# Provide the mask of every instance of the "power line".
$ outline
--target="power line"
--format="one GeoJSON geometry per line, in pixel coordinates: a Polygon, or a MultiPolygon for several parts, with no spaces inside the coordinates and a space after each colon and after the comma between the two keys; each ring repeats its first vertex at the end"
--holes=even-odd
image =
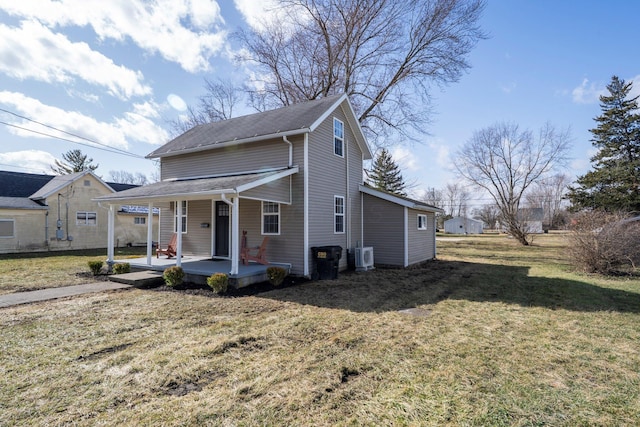
{"type": "MultiPolygon", "coordinates": [[[[136,158],[145,158],[139,155],[116,149],[106,148],[89,144],[84,143],[42,132],[20,126],[2,121],[0,121],[0,124],[16,128],[48,137],[65,141],[109,152],[116,154],[124,155],[136,158]]],[[[103,143],[98,145],[104,145],[103,143]]]]}
{"type": "Polygon", "coordinates": [[[75,134],[38,121],[5,109],[0,108],[0,111],[7,113],[20,118],[68,135],[90,142],[95,145],[84,144],[80,142],[45,133],[22,127],[2,121],[0,123],[34,133],[70,142],[89,147],[95,148],[114,153],[139,158],[143,158],[145,157],[127,151],[122,149],[111,147],[110,146],[80,135],[75,134]],[[94,146],[97,145],[107,149],[94,146]]]}

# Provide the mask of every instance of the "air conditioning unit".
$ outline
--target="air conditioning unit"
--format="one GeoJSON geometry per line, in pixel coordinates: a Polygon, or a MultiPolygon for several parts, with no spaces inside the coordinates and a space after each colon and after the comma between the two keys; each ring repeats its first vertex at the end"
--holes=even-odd
{"type": "Polygon", "coordinates": [[[373,269],[374,261],[373,247],[364,247],[360,248],[355,248],[355,255],[356,271],[365,271],[371,269],[373,269]]]}

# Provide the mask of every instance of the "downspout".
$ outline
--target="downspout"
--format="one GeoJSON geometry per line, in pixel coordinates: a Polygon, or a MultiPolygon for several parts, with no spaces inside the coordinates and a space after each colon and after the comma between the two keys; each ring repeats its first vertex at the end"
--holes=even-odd
{"type": "Polygon", "coordinates": [[[309,264],[309,208],[309,164],[308,160],[309,156],[309,150],[308,146],[309,142],[309,134],[305,132],[304,137],[303,160],[303,229],[303,261],[304,265],[303,270],[303,275],[306,277],[310,277],[309,264]]]}
{"type": "Polygon", "coordinates": [[[290,168],[292,167],[293,159],[293,148],[292,144],[288,139],[286,135],[283,135],[283,141],[289,145],[289,152],[288,167],[290,168]]]}
{"type": "Polygon", "coordinates": [[[346,233],[347,233],[346,239],[347,249],[351,251],[351,234],[352,218],[351,213],[352,199],[350,191],[350,185],[349,164],[348,145],[348,141],[345,137],[345,158],[346,166],[345,164],[346,174],[346,187],[347,207],[346,205],[347,212],[344,213],[347,215],[346,227],[347,227],[346,233]]]}

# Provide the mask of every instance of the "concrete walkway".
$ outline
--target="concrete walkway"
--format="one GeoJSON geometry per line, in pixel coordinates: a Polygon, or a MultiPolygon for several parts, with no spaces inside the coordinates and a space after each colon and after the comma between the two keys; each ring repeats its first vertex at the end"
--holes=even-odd
{"type": "Polygon", "coordinates": [[[12,294],[0,295],[0,308],[49,300],[91,293],[120,289],[130,288],[130,285],[105,281],[87,284],[45,289],[25,292],[14,293],[12,294]]]}

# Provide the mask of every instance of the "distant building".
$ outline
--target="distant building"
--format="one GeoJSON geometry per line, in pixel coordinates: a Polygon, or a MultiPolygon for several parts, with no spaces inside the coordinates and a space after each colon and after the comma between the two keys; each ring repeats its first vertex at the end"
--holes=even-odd
{"type": "MultiPolygon", "coordinates": [[[[108,230],[107,208],[92,200],[93,198],[137,187],[129,184],[107,183],[90,171],[58,176],[20,173],[21,172],[0,171],[0,253],[32,252],[43,251],[104,248],[108,230]]],[[[146,244],[147,235],[148,207],[121,206],[114,221],[117,232],[114,243],[119,246],[146,244]]],[[[153,225],[157,239],[158,219],[158,209],[153,212],[153,225]]]]}
{"type": "Polygon", "coordinates": [[[483,234],[483,222],[469,218],[461,217],[454,217],[444,222],[445,233],[456,234],[483,234]]]}

